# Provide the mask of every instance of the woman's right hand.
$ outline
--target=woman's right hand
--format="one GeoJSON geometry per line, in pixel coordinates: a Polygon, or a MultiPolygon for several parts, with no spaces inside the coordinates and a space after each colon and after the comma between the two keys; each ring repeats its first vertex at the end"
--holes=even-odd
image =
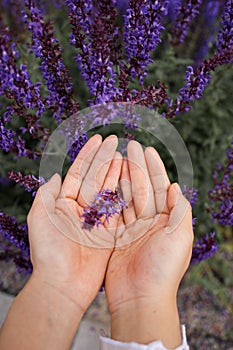
{"type": "Polygon", "coordinates": [[[153,304],[158,311],[158,304],[173,305],[176,310],[176,294],[181,280],[189,265],[192,250],[193,236],[191,206],[182,193],[178,184],[170,184],[164,165],[158,154],[152,147],[148,147],[144,153],[139,143],[135,141],[131,141],[128,146],[128,161],[124,160],[120,179],[123,196],[128,203],[128,208],[124,209],[119,225],[116,241],[116,245],[109,261],[105,281],[105,286],[110,312],[112,316],[112,321],[120,315],[126,315],[131,312],[135,313],[135,308],[145,309],[153,304]]]}

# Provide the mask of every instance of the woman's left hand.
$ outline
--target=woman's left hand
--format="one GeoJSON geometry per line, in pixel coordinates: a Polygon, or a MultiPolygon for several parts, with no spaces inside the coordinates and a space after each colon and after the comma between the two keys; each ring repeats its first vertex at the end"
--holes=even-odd
{"type": "Polygon", "coordinates": [[[107,264],[113,249],[115,231],[114,227],[108,228],[108,225],[94,228],[90,231],[82,228],[83,221],[81,217],[84,207],[90,204],[99,190],[108,188],[115,190],[120,175],[122,158],[116,150],[118,141],[116,136],[110,136],[103,141],[100,135],[94,135],[82,149],[67,174],[63,184],[58,174],[54,175],[49,182],[42,186],[38,191],[32,207],[28,216],[28,221],[31,256],[33,267],[32,277],[46,284],[56,288],[81,307],[84,312],[95,297],[103,282],[107,264]]]}

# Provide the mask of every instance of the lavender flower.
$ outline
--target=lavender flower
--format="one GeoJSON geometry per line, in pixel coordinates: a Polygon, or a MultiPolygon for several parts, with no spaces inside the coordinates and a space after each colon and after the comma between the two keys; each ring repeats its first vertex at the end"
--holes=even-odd
{"type": "MultiPolygon", "coordinates": [[[[9,28],[5,26],[0,26],[1,31],[0,42],[0,78],[1,76],[0,85],[0,96],[4,95],[10,100],[14,100],[13,105],[21,110],[25,110],[25,108],[32,110],[36,108],[37,110],[37,115],[40,117],[45,110],[44,103],[40,95],[40,87],[41,83],[33,84],[30,79],[30,75],[27,69],[27,65],[21,64],[18,69],[15,62],[19,57],[19,53],[16,48],[16,44],[12,42],[9,31],[9,28]]],[[[14,112],[17,110],[14,108],[14,112]]]]}
{"type": "Polygon", "coordinates": [[[204,59],[201,64],[196,70],[191,66],[187,67],[185,79],[184,78],[185,83],[184,87],[179,91],[179,95],[174,103],[171,101],[169,109],[167,113],[163,113],[163,116],[170,118],[181,112],[188,112],[192,108],[190,104],[195,99],[200,99],[211,78],[210,72],[215,70],[219,66],[233,61],[233,54],[232,45],[233,41],[232,26],[232,18],[233,4],[231,0],[228,0],[226,4],[222,18],[222,22],[223,26],[219,33],[217,44],[218,49],[212,57],[208,59],[204,59]]]}
{"type": "Polygon", "coordinates": [[[117,188],[114,192],[108,189],[104,190],[101,190],[96,196],[94,200],[88,207],[84,208],[84,213],[83,211],[82,217],[84,218],[83,227],[85,229],[91,230],[95,226],[103,225],[103,223],[105,220],[108,222],[110,217],[111,217],[115,214],[120,214],[124,207],[126,207],[126,202],[122,198],[117,188]]]}
{"type": "Polygon", "coordinates": [[[232,53],[233,47],[233,29],[232,31],[233,25],[233,4],[232,0],[227,0],[224,13],[222,17],[222,21],[220,22],[221,28],[218,35],[217,45],[218,49],[218,53],[222,54],[225,50],[229,52],[231,52],[231,60],[230,60],[232,63],[233,55],[233,51],[232,53]]]}
{"type": "Polygon", "coordinates": [[[210,204],[212,205],[207,210],[212,213],[213,219],[217,221],[221,225],[228,225],[233,226],[233,138],[232,140],[231,147],[227,151],[227,159],[226,166],[219,165],[213,176],[214,184],[214,188],[209,191],[210,204]]]}
{"type": "Polygon", "coordinates": [[[10,122],[14,114],[25,120],[29,132],[33,137],[38,138],[41,134],[45,135],[47,130],[42,126],[39,118],[45,110],[44,102],[40,94],[40,83],[38,82],[34,84],[32,82],[26,65],[22,64],[18,66],[16,62],[19,58],[19,52],[16,47],[16,44],[12,42],[9,29],[8,27],[3,25],[0,20],[0,28],[1,32],[0,39],[0,96],[5,96],[6,100],[10,101],[11,105],[6,108],[5,112],[1,118],[0,126],[4,136],[0,142],[1,148],[7,152],[10,150],[20,156],[28,156],[33,158],[37,155],[31,150],[26,150],[25,141],[13,131],[7,129],[6,124],[10,122]],[[4,145],[4,138],[6,141],[6,145],[4,145]]]}
{"type": "Polygon", "coordinates": [[[3,239],[5,239],[11,243],[16,248],[20,250],[22,254],[25,258],[29,259],[30,255],[29,247],[28,232],[27,226],[26,224],[20,225],[18,224],[17,220],[13,217],[7,215],[2,212],[0,212],[0,235],[1,235],[3,239]]]}
{"type": "Polygon", "coordinates": [[[1,212],[0,213],[0,235],[1,239],[0,250],[0,260],[4,260],[6,261],[13,260],[17,268],[19,273],[31,274],[32,270],[32,265],[30,259],[30,254],[28,234],[28,229],[26,224],[19,225],[16,219],[1,212]]]}
{"type": "Polygon", "coordinates": [[[176,19],[174,22],[174,26],[172,32],[172,44],[174,45],[178,45],[184,42],[185,38],[186,38],[189,27],[191,23],[199,13],[202,2],[202,0],[180,0],[175,3],[175,7],[174,11],[177,13],[175,15],[176,19]]]}
{"type": "Polygon", "coordinates": [[[195,205],[198,199],[198,191],[197,189],[193,189],[190,187],[186,185],[184,185],[182,190],[183,194],[185,197],[190,203],[192,207],[195,205]]]}
{"type": "Polygon", "coordinates": [[[46,182],[44,178],[41,177],[37,178],[33,175],[29,174],[30,175],[22,175],[21,172],[15,173],[12,171],[11,171],[8,176],[10,180],[12,180],[19,184],[25,188],[27,192],[32,192],[32,195],[35,196],[36,192],[40,185],[45,183],[46,182]]]}
{"type": "Polygon", "coordinates": [[[215,36],[217,30],[217,26],[216,24],[218,16],[220,12],[221,7],[220,4],[220,0],[209,0],[205,2],[204,15],[204,20],[207,25],[206,26],[205,31],[202,31],[199,37],[198,42],[198,47],[194,55],[195,65],[196,66],[200,65],[202,61],[207,54],[208,53],[210,44],[213,40],[215,36]]]}
{"type": "Polygon", "coordinates": [[[214,238],[215,236],[215,232],[211,232],[210,234],[206,234],[205,236],[200,238],[194,245],[192,253],[191,262],[192,264],[201,262],[201,261],[209,258],[213,256],[213,254],[217,252],[218,248],[218,246],[214,238]]]}
{"type": "MultiPolygon", "coordinates": [[[[198,190],[196,189],[194,189],[184,184],[182,192],[184,196],[190,203],[193,208],[198,199],[198,190]]],[[[197,219],[198,218],[194,217],[192,219],[193,230],[195,227],[195,226],[197,219]]]]}
{"type": "Polygon", "coordinates": [[[69,148],[68,154],[69,154],[71,162],[73,162],[76,158],[80,151],[87,141],[88,140],[88,136],[86,132],[85,132],[79,136],[72,144],[69,148]]]}
{"type": "Polygon", "coordinates": [[[32,34],[32,42],[31,49],[35,54],[36,57],[41,58],[42,61],[40,66],[44,80],[48,89],[49,95],[46,99],[46,105],[50,107],[53,111],[53,116],[58,120],[59,124],[65,114],[65,117],[78,111],[79,104],[73,102],[73,94],[71,78],[68,74],[68,70],[64,65],[61,53],[62,51],[57,39],[54,36],[54,30],[51,21],[45,22],[40,10],[36,6],[34,2],[30,0],[26,0],[25,2],[28,12],[23,11],[23,19],[27,26],[28,30],[30,30],[32,34]]]}
{"type": "Polygon", "coordinates": [[[21,157],[25,156],[28,157],[35,158],[34,152],[26,148],[25,141],[19,136],[17,136],[15,131],[10,129],[7,129],[2,121],[0,119],[0,149],[8,153],[9,152],[15,153],[17,156],[21,157]]]}
{"type": "Polygon", "coordinates": [[[167,14],[168,1],[147,1],[143,0],[135,1],[131,0],[129,3],[129,8],[124,16],[125,31],[124,31],[125,51],[127,62],[130,66],[129,70],[132,78],[138,77],[141,84],[143,84],[144,78],[147,74],[146,68],[150,62],[153,62],[150,57],[150,53],[154,50],[161,41],[161,33],[164,28],[161,24],[162,17],[167,14]]]}
{"type": "Polygon", "coordinates": [[[98,104],[112,101],[114,97],[118,94],[118,90],[115,85],[116,81],[116,74],[113,67],[114,63],[118,59],[115,57],[113,61],[112,51],[116,57],[117,53],[115,46],[118,35],[118,30],[114,24],[117,14],[115,6],[117,0],[106,0],[94,3],[92,0],[83,1],[85,0],[66,0],[65,2],[69,8],[69,13],[72,29],[71,40],[71,44],[75,46],[79,51],[76,59],[81,72],[82,76],[86,82],[91,94],[94,98],[94,103],[98,104]]]}

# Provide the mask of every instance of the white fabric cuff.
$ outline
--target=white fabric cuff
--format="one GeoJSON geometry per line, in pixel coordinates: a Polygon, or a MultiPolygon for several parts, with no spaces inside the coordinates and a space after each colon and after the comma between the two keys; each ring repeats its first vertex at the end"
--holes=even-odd
{"type": "MultiPolygon", "coordinates": [[[[132,350],[130,349],[137,350],[167,350],[169,349],[165,348],[161,341],[153,341],[153,342],[146,345],[140,344],[133,342],[124,343],[102,336],[100,336],[100,350],[114,350],[123,349],[132,350]]],[[[182,343],[181,345],[174,349],[172,350],[189,350],[189,347],[187,343],[185,325],[181,325],[182,343]]]]}

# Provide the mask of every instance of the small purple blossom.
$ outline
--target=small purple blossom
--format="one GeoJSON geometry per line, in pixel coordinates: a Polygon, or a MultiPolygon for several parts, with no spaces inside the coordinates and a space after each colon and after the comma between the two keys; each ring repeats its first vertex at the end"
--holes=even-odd
{"type": "Polygon", "coordinates": [[[202,262],[200,261],[205,260],[213,256],[213,254],[217,252],[218,248],[218,246],[215,240],[215,232],[211,232],[209,235],[208,233],[203,237],[199,238],[199,239],[194,245],[192,253],[191,262],[192,264],[202,262]]]}
{"type": "Polygon", "coordinates": [[[34,152],[30,150],[27,149],[26,146],[25,142],[21,137],[17,135],[15,131],[11,129],[7,129],[2,121],[0,119],[0,149],[8,153],[11,152],[16,154],[17,156],[22,157],[26,156],[27,157],[35,158],[34,152]]]}
{"type": "Polygon", "coordinates": [[[111,101],[119,92],[116,86],[116,73],[114,70],[114,62],[117,61],[117,50],[115,46],[118,36],[118,30],[114,23],[117,15],[116,6],[116,0],[106,0],[94,3],[92,0],[83,1],[85,0],[66,0],[65,2],[69,9],[70,22],[72,27],[72,33],[70,39],[71,44],[75,46],[81,52],[76,56],[76,60],[81,71],[82,76],[86,82],[91,94],[94,98],[94,104],[105,103],[111,101]],[[111,55],[114,51],[114,56],[111,55]]]}
{"type": "Polygon", "coordinates": [[[182,190],[183,194],[185,197],[190,203],[192,207],[195,205],[198,199],[198,190],[196,189],[194,189],[186,185],[184,185],[182,190]]]}
{"type": "Polygon", "coordinates": [[[76,158],[82,148],[88,140],[88,136],[86,132],[85,132],[79,136],[78,139],[75,140],[69,148],[68,154],[70,158],[71,162],[73,162],[76,158]]]}
{"type": "Polygon", "coordinates": [[[221,29],[219,30],[217,44],[218,49],[218,53],[222,54],[225,50],[231,52],[231,61],[232,63],[233,55],[233,8],[233,4],[232,0],[227,0],[225,7],[225,10],[223,14],[221,22],[220,21],[221,29]]]}
{"type": "Polygon", "coordinates": [[[210,205],[208,211],[212,213],[213,220],[215,220],[221,225],[228,225],[233,226],[233,139],[230,148],[226,151],[227,156],[227,160],[225,166],[219,164],[216,171],[214,172],[213,177],[214,185],[213,189],[209,191],[210,205]]]}
{"type": "Polygon", "coordinates": [[[84,218],[83,227],[85,229],[91,230],[94,226],[99,227],[97,226],[102,225],[105,220],[108,222],[110,217],[111,217],[115,214],[120,214],[124,207],[126,207],[126,202],[122,198],[118,189],[117,188],[114,192],[109,189],[104,189],[99,192],[96,196],[94,201],[88,206],[84,210],[82,217],[84,218]]]}
{"type": "Polygon", "coordinates": [[[152,62],[150,55],[161,41],[161,33],[164,28],[161,23],[163,18],[167,13],[168,1],[152,1],[138,0],[140,1],[129,0],[129,7],[126,11],[126,15],[124,15],[124,23],[125,27],[124,31],[125,51],[127,61],[132,79],[139,78],[139,82],[143,85],[144,78],[147,74],[147,65],[152,62]]]}
{"type": "Polygon", "coordinates": [[[173,45],[178,45],[184,42],[185,39],[191,23],[199,13],[200,12],[200,8],[202,4],[202,0],[180,0],[175,2],[175,6],[174,10],[175,14],[173,16],[175,17],[174,26],[172,32],[172,41],[173,45]]]}
{"type": "Polygon", "coordinates": [[[7,215],[2,212],[0,212],[0,235],[9,242],[16,248],[20,250],[24,257],[28,258],[29,260],[30,255],[29,246],[28,233],[28,229],[26,224],[20,225],[18,224],[17,220],[13,217],[7,215]]]}
{"type": "Polygon", "coordinates": [[[68,74],[68,70],[65,66],[61,55],[62,51],[58,41],[55,37],[51,21],[45,22],[41,12],[32,0],[27,0],[24,2],[29,12],[23,11],[23,19],[28,29],[32,34],[32,40],[31,51],[34,52],[35,56],[41,59],[41,64],[40,66],[44,80],[45,80],[49,95],[46,99],[46,104],[53,111],[53,115],[58,121],[60,123],[63,117],[77,112],[79,105],[78,103],[74,103],[73,98],[73,90],[70,76],[68,74]]]}
{"type": "Polygon", "coordinates": [[[45,109],[44,103],[40,95],[40,89],[41,83],[37,82],[38,83],[33,84],[30,79],[30,75],[25,64],[21,64],[18,69],[16,64],[16,60],[19,59],[19,52],[16,47],[16,44],[12,42],[12,39],[10,35],[9,28],[0,24],[1,33],[0,38],[0,78],[1,76],[0,85],[0,96],[5,95],[7,99],[14,101],[15,108],[28,109],[32,109],[37,108],[38,116],[41,116],[45,109]]]}
{"type": "Polygon", "coordinates": [[[186,74],[184,80],[185,84],[183,88],[180,89],[179,94],[175,101],[171,101],[168,111],[165,113],[162,115],[167,118],[172,118],[179,113],[183,112],[187,112],[192,109],[191,103],[196,99],[200,99],[203,95],[204,90],[208,85],[211,78],[210,73],[214,71],[217,67],[222,65],[233,61],[233,55],[232,44],[233,40],[232,27],[232,17],[233,5],[232,0],[228,0],[225,6],[224,11],[222,18],[222,28],[219,33],[217,44],[217,49],[215,53],[211,58],[207,59],[203,59],[200,65],[195,70],[192,66],[188,66],[186,70],[186,74]]]}
{"type": "Polygon", "coordinates": [[[204,6],[204,20],[207,25],[204,31],[201,32],[199,38],[198,42],[199,44],[197,49],[194,55],[195,65],[196,66],[200,65],[202,60],[205,58],[208,53],[211,44],[214,38],[217,31],[217,19],[219,15],[221,7],[220,4],[220,0],[207,0],[204,6]]]}
{"type": "Polygon", "coordinates": [[[12,171],[10,171],[8,176],[10,180],[14,181],[15,183],[19,184],[24,187],[27,192],[32,192],[32,195],[35,196],[36,192],[36,191],[40,186],[46,182],[44,178],[41,177],[37,178],[36,177],[36,176],[30,174],[28,175],[22,175],[21,172],[15,173],[12,171]]]}

